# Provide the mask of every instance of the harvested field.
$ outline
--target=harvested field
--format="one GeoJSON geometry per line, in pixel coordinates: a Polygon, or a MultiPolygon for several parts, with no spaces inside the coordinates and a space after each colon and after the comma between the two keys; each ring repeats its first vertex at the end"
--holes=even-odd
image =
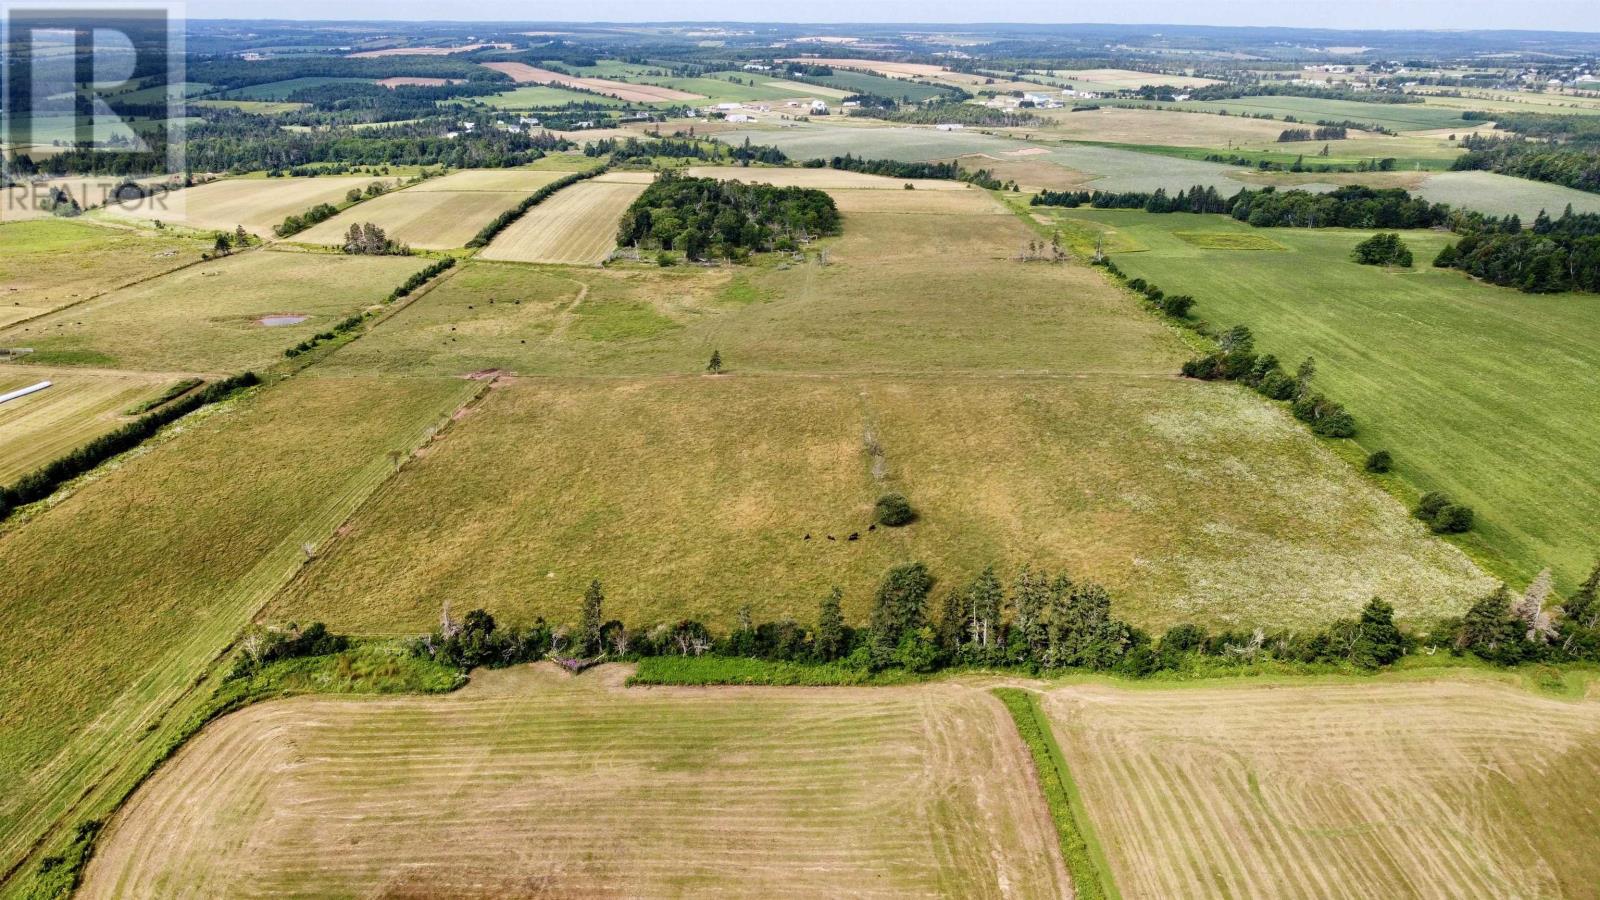
{"type": "Polygon", "coordinates": [[[933,191],[958,191],[971,190],[970,186],[962,182],[933,179],[899,179],[835,169],[773,168],[722,166],[695,166],[689,168],[687,174],[694,177],[704,177],[783,186],[793,186],[826,190],[853,189],[903,190],[910,183],[916,190],[933,191]]]}
{"type": "Polygon", "coordinates": [[[1430,174],[1415,191],[1430,202],[1448,203],[1454,207],[1470,209],[1493,215],[1517,215],[1530,222],[1542,209],[1557,218],[1569,203],[1575,212],[1600,213],[1600,195],[1546,182],[1541,182],[1483,171],[1460,171],[1430,174]]]}
{"type": "MultiPolygon", "coordinates": [[[[1243,391],[1165,378],[722,377],[718,378],[527,379],[499,388],[444,441],[406,470],[273,605],[273,621],[324,619],[336,630],[409,635],[431,627],[444,597],[466,597],[513,621],[575,621],[582,589],[596,576],[606,581],[608,614],[635,624],[694,618],[725,629],[741,604],[750,603],[757,621],[812,620],[818,600],[838,584],[851,622],[865,624],[872,588],[888,566],[907,559],[924,559],[946,586],[961,584],[992,563],[1008,577],[1027,561],[1106,583],[1124,616],[1157,629],[1175,623],[1308,625],[1351,613],[1376,593],[1419,621],[1454,611],[1487,584],[1457,551],[1433,539],[1398,505],[1318,446],[1295,422],[1243,391]],[[869,530],[873,500],[888,489],[913,497],[921,518],[908,528],[869,530]],[[865,446],[868,435],[883,451],[881,478],[865,446]]],[[[655,328],[651,319],[612,301],[570,325],[571,330],[655,328]]],[[[745,353],[723,353],[736,370],[745,353]]]]}
{"type": "Polygon", "coordinates": [[[393,185],[396,179],[368,176],[321,176],[313,178],[238,178],[221,180],[183,190],[170,196],[172,210],[154,212],[142,205],[131,207],[113,205],[91,214],[92,218],[148,225],[153,218],[198,229],[233,231],[239,225],[258,237],[268,238],[273,235],[272,229],[289,216],[303,213],[311,207],[323,203],[340,204],[351,189],[364,189],[375,181],[393,185]]]}
{"type": "Polygon", "coordinates": [[[971,132],[939,131],[931,127],[818,124],[814,122],[790,127],[745,129],[714,134],[717,139],[735,147],[748,138],[752,143],[776,146],[795,159],[828,158],[848,153],[869,158],[912,162],[944,159],[974,153],[997,154],[1027,146],[1019,141],[971,132]]]}
{"type": "Polygon", "coordinates": [[[1189,88],[1206,86],[1221,83],[1214,79],[1182,75],[1146,72],[1124,69],[1101,68],[1080,70],[1053,70],[1046,73],[1051,79],[1071,82],[1081,89],[1100,90],[1134,90],[1145,85],[1163,85],[1189,88]]]}
{"type": "Polygon", "coordinates": [[[428,181],[363,202],[291,238],[294,242],[340,246],[352,224],[375,223],[385,230],[389,238],[419,249],[442,250],[464,247],[490,220],[514,206],[540,186],[561,177],[556,173],[528,170],[472,170],[428,181]]]}
{"type": "Polygon", "coordinates": [[[1075,140],[1133,144],[1223,148],[1231,142],[1273,143],[1287,126],[1282,122],[1231,116],[1227,117],[1175,111],[1102,107],[1098,109],[1077,111],[1065,109],[1035,110],[1035,114],[1051,120],[1050,135],[1075,140]]]}
{"type": "MultiPolygon", "coordinates": [[[[0,256],[0,328],[197,261],[210,244],[196,239],[104,227],[80,220],[50,219],[0,224],[0,243],[5,247],[0,256]]],[[[12,336],[0,338],[0,346],[30,346],[12,336]]]]}
{"type": "Polygon", "coordinates": [[[399,56],[444,56],[467,52],[488,47],[509,49],[511,45],[491,43],[474,43],[465,45],[446,47],[435,47],[427,46],[391,48],[350,53],[346,58],[377,58],[399,56]]]}
{"type": "Polygon", "coordinates": [[[480,254],[484,259],[580,265],[600,263],[614,250],[618,223],[624,211],[644,190],[645,184],[628,181],[603,182],[597,179],[566,187],[534,208],[498,235],[480,254]]]}
{"type": "Polygon", "coordinates": [[[855,58],[827,58],[797,57],[780,61],[872,72],[888,77],[909,78],[929,78],[958,75],[979,82],[983,80],[982,76],[970,75],[949,72],[938,65],[883,61],[855,58]]]}
{"type": "Polygon", "coordinates": [[[53,387],[0,405],[0,484],[5,484],[128,420],[122,412],[142,400],[159,394],[162,388],[181,376],[137,373],[85,373],[29,367],[0,365],[0,395],[48,379],[53,387]]]}
{"type": "Polygon", "coordinates": [[[578,87],[632,102],[673,102],[702,99],[703,95],[652,85],[623,82],[600,78],[587,78],[570,76],[520,63],[510,62],[490,62],[482,65],[513,77],[517,83],[550,84],[578,87]]]}
{"type": "Polygon", "coordinates": [[[850,896],[1068,897],[1071,893],[1027,754],[999,703],[978,690],[951,684],[869,690],[758,688],[694,689],[620,688],[624,669],[613,665],[572,679],[548,664],[479,673],[461,693],[437,698],[303,698],[255,706],[215,723],[148,783],[117,818],[91,864],[80,896],[294,894],[442,896],[850,896]]]}
{"type": "Polygon", "coordinates": [[[8,675],[0,695],[0,867],[8,868],[54,826],[102,816],[204,702],[210,688],[195,686],[271,595],[304,561],[303,545],[319,544],[395,470],[388,451],[410,452],[479,387],[462,379],[328,379],[302,376],[185,420],[175,432],[130,455],[26,522],[9,521],[0,542],[0,665],[8,675]]]}
{"type": "Polygon", "coordinates": [[[1600,792],[1600,702],[1553,699],[1484,678],[1463,676],[1428,681],[1135,690],[1081,684],[1048,691],[1044,703],[1122,895],[1128,898],[1211,897],[1415,897],[1419,898],[1591,896],[1600,879],[1600,853],[1595,853],[1595,798],[1600,792]]]}
{"type": "Polygon", "coordinates": [[[385,297],[391,289],[426,264],[425,260],[403,257],[364,257],[259,249],[197,265],[106,294],[92,301],[0,330],[0,346],[34,347],[23,359],[28,364],[102,367],[158,371],[229,372],[266,364],[280,357],[283,350],[385,297]],[[310,317],[299,324],[268,328],[259,323],[263,316],[292,313],[310,317]]]}

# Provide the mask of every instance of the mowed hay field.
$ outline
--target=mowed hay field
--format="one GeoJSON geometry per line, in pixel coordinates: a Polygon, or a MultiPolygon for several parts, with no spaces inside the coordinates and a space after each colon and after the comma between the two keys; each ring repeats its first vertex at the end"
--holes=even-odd
{"type": "Polygon", "coordinates": [[[864,625],[876,581],[894,563],[921,558],[950,590],[993,563],[1009,578],[1027,562],[1107,584],[1124,615],[1153,628],[1190,620],[1243,627],[1261,621],[1297,626],[1323,622],[1382,594],[1406,617],[1426,619],[1454,611],[1488,585],[1456,550],[1431,538],[1396,504],[1316,445],[1289,417],[1232,388],[1160,378],[733,377],[528,379],[504,383],[366,507],[272,605],[271,621],[325,620],[335,629],[371,634],[417,634],[437,622],[441,604],[482,606],[511,621],[576,621],[580,594],[593,577],[606,583],[608,614],[637,625],[694,618],[725,629],[745,603],[760,622],[790,617],[809,623],[831,586],[843,587],[848,618],[864,625]],[[872,502],[890,489],[908,495],[922,518],[904,529],[870,529],[872,502]]]}
{"type": "Polygon", "coordinates": [[[905,190],[908,183],[914,190],[943,191],[973,191],[971,186],[961,182],[932,179],[899,179],[835,169],[775,168],[724,166],[693,166],[685,173],[692,177],[703,177],[757,184],[818,189],[832,192],[842,190],[905,190]]]}
{"type": "Polygon", "coordinates": [[[1561,590],[1574,585],[1589,570],[1600,536],[1600,498],[1591,475],[1600,465],[1600,354],[1591,337],[1600,325],[1600,305],[1592,294],[1534,295],[1473,281],[1462,273],[1427,265],[1451,236],[1415,231],[1402,236],[1418,261],[1414,270],[1392,271],[1350,262],[1351,249],[1368,233],[1336,230],[1254,229],[1223,216],[1153,215],[1137,212],[1076,211],[1070,217],[1111,227],[1148,248],[1146,252],[1116,254],[1118,266],[1171,292],[1196,296],[1195,314],[1217,325],[1244,323],[1254,328],[1258,347],[1294,364],[1309,354],[1318,360],[1320,384],[1356,416],[1363,448],[1391,450],[1399,473],[1421,489],[1445,491],[1478,513],[1472,541],[1507,559],[1510,574],[1525,581],[1546,566],[1554,567],[1561,590]],[[1279,252],[1206,249],[1176,236],[1180,230],[1264,236],[1287,248],[1279,252]]]}
{"type": "Polygon", "coordinates": [[[334,379],[300,376],[186,418],[174,431],[113,464],[43,511],[7,520],[0,542],[0,665],[8,676],[0,699],[0,862],[8,870],[50,827],[102,816],[134,776],[151,763],[210,693],[196,682],[304,560],[304,545],[319,546],[396,468],[390,453],[409,454],[479,387],[463,379],[334,379]]]}
{"type": "Polygon", "coordinates": [[[266,364],[280,357],[283,350],[380,300],[427,261],[405,257],[366,257],[261,249],[205,262],[0,331],[0,345],[32,347],[35,352],[21,358],[24,362],[180,372],[228,372],[266,364]],[[262,316],[301,315],[309,317],[299,324],[273,326],[261,325],[262,316]]]}
{"type": "Polygon", "coordinates": [[[0,484],[8,484],[17,477],[60,456],[74,447],[131,419],[121,413],[142,400],[159,395],[163,387],[172,381],[161,376],[132,373],[85,373],[29,367],[0,365],[0,395],[49,380],[51,388],[0,404],[0,484]]]}
{"type": "Polygon", "coordinates": [[[1051,689],[1043,701],[1121,893],[1126,898],[1212,897],[1417,898],[1590,897],[1600,880],[1595,824],[1600,815],[1600,701],[1575,702],[1536,695],[1518,687],[1463,676],[1455,679],[1133,690],[1089,685],[1051,689]]]}
{"type": "Polygon", "coordinates": [[[560,177],[559,173],[529,170],[470,170],[427,181],[357,204],[330,219],[292,237],[294,242],[340,246],[351,225],[371,222],[383,228],[390,239],[421,249],[440,250],[464,247],[488,221],[516,205],[534,190],[560,177]]]}
{"type": "Polygon", "coordinates": [[[373,182],[393,184],[394,178],[350,176],[321,176],[313,178],[233,178],[188,188],[164,198],[161,211],[153,212],[143,204],[132,207],[113,205],[92,213],[92,217],[116,221],[146,223],[153,218],[193,228],[232,231],[238,226],[259,237],[272,237],[273,229],[289,216],[301,214],[317,204],[341,204],[351,189],[364,189],[373,182]]]}
{"type": "Polygon", "coordinates": [[[624,211],[644,190],[647,184],[635,181],[606,181],[594,179],[564,188],[533,208],[497,236],[480,254],[484,259],[579,265],[600,263],[614,250],[618,224],[624,211]]]}
{"type": "Polygon", "coordinates": [[[849,896],[1069,897],[1071,892],[1029,758],[1002,707],[982,691],[949,684],[887,689],[622,689],[620,665],[569,678],[549,663],[481,673],[457,695],[373,700],[310,697],[258,705],[214,723],[143,787],[111,825],[87,871],[82,897],[345,896],[849,896]]]}
{"type": "MultiPolygon", "coordinates": [[[[0,329],[5,326],[196,261],[209,245],[193,239],[99,226],[77,220],[47,219],[0,224],[0,314],[0,329]]],[[[3,339],[0,345],[13,346],[9,339],[3,339]]]]}
{"type": "Polygon", "coordinates": [[[1237,116],[1216,116],[1170,110],[1133,109],[1108,106],[1095,109],[1070,109],[1036,110],[1034,114],[1052,121],[1047,134],[1053,138],[1135,144],[1195,147],[1225,147],[1231,142],[1274,142],[1287,126],[1280,121],[1261,120],[1237,116]]]}

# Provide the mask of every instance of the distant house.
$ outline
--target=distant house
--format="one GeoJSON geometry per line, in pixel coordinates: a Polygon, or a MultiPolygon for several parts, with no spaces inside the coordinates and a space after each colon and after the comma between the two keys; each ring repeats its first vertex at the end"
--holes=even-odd
{"type": "Polygon", "coordinates": [[[732,123],[749,123],[757,121],[755,117],[747,114],[734,113],[736,114],[730,114],[725,117],[725,121],[732,123]]]}
{"type": "Polygon", "coordinates": [[[828,106],[824,100],[812,100],[810,104],[810,110],[812,114],[826,115],[829,110],[828,106]]]}

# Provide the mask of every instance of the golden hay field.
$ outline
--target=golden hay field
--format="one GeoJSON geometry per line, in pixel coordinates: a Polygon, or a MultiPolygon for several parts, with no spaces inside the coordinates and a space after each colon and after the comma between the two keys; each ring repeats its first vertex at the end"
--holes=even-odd
{"type": "Polygon", "coordinates": [[[282,895],[491,897],[495,896],[1070,897],[1071,892],[1028,756],[1003,708],[984,691],[951,684],[875,689],[741,688],[711,689],[621,688],[627,667],[611,666],[573,678],[544,663],[477,674],[468,688],[448,696],[377,699],[309,697],[257,705],[212,724],[144,786],[113,821],[88,869],[80,897],[282,895]]]}
{"type": "Polygon", "coordinates": [[[487,68],[509,75],[518,83],[551,84],[576,87],[616,97],[629,102],[671,102],[704,99],[702,95],[649,84],[638,84],[599,78],[575,77],[515,62],[491,62],[482,64],[487,68]]]}
{"type": "Polygon", "coordinates": [[[0,394],[49,380],[51,388],[0,404],[0,486],[128,420],[122,413],[143,399],[159,394],[162,387],[177,379],[157,373],[81,372],[48,368],[0,365],[0,394]]]}
{"type": "Polygon", "coordinates": [[[593,264],[604,261],[614,248],[619,220],[626,209],[645,189],[645,184],[632,181],[604,181],[596,179],[567,187],[544,201],[498,235],[480,254],[485,259],[536,263],[593,264]]]}
{"type": "Polygon", "coordinates": [[[1600,701],[1576,702],[1533,694],[1523,688],[1464,675],[1436,680],[1143,689],[1080,684],[1046,692],[1044,703],[1123,897],[1438,898],[1587,897],[1600,882],[1600,854],[1595,853],[1595,827],[1600,811],[1600,701]]]}
{"type": "Polygon", "coordinates": [[[371,176],[321,176],[313,178],[244,178],[226,179],[186,189],[166,198],[169,208],[156,213],[142,205],[130,207],[113,205],[92,213],[91,217],[116,222],[147,224],[154,218],[191,228],[230,231],[241,225],[249,232],[259,237],[271,237],[274,228],[290,215],[298,215],[315,205],[342,203],[350,189],[364,189],[375,181],[393,185],[396,179],[371,176]]]}
{"type": "Polygon", "coordinates": [[[438,250],[464,247],[487,222],[516,205],[538,187],[560,177],[560,173],[529,170],[470,170],[415,185],[354,205],[338,215],[292,237],[293,242],[340,246],[351,225],[371,222],[383,228],[389,238],[419,249],[438,250]]]}

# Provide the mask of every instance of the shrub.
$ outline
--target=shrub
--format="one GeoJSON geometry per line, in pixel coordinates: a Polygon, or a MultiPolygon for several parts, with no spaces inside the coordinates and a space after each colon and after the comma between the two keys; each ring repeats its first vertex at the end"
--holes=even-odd
{"type": "Polygon", "coordinates": [[[1390,265],[1404,267],[1411,267],[1413,260],[1412,254],[1402,241],[1397,233],[1378,233],[1357,245],[1354,249],[1352,257],[1356,262],[1367,265],[1390,265]]]}
{"type": "Polygon", "coordinates": [[[1365,470],[1372,473],[1388,473],[1392,467],[1392,456],[1388,450],[1378,450],[1369,455],[1365,463],[1365,470]]]}
{"type": "Polygon", "coordinates": [[[1440,510],[1451,504],[1450,498],[1442,492],[1433,491],[1422,494],[1412,514],[1417,518],[1426,521],[1432,521],[1440,510]]]}
{"type": "Polygon", "coordinates": [[[1159,303],[1162,312],[1173,318],[1186,318],[1195,301],[1192,296],[1185,294],[1165,296],[1159,303]]]}
{"type": "Polygon", "coordinates": [[[877,499],[875,506],[875,517],[878,524],[890,527],[899,527],[911,523],[916,517],[916,513],[905,496],[899,493],[888,493],[877,499]]]}
{"type": "Polygon", "coordinates": [[[1474,518],[1474,512],[1470,507],[1452,503],[1439,510],[1430,523],[1430,529],[1436,533],[1463,533],[1472,529],[1474,518]]]}

